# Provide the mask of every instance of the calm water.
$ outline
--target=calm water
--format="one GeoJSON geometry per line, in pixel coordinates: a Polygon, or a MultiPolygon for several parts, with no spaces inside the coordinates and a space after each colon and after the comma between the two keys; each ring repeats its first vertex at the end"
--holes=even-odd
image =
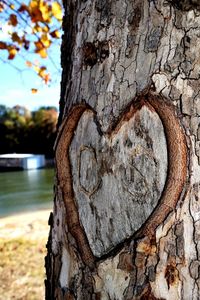
{"type": "Polygon", "coordinates": [[[0,173],[0,217],[20,213],[27,211],[39,210],[40,209],[52,208],[53,198],[53,185],[54,169],[41,169],[39,170],[18,171],[14,172],[6,172],[0,173]]]}

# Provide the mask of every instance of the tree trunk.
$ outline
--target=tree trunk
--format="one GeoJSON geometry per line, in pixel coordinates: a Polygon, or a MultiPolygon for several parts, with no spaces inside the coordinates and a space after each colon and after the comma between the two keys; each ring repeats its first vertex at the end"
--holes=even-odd
{"type": "Polygon", "coordinates": [[[200,102],[199,93],[200,80],[199,65],[200,39],[200,4],[193,0],[170,1],[92,0],[83,1],[65,0],[64,32],[61,58],[63,70],[61,89],[60,114],[58,135],[55,147],[56,173],[54,211],[50,218],[51,229],[47,246],[48,252],[46,259],[46,299],[116,299],[154,299],[177,300],[200,299],[200,243],[199,239],[200,231],[199,197],[200,191],[200,102]]]}

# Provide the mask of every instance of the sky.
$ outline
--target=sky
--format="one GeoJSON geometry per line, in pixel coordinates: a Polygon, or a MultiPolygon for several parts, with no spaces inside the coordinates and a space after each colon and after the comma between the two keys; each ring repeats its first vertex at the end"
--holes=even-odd
{"type": "MultiPolygon", "coordinates": [[[[48,50],[49,55],[46,59],[40,60],[50,71],[52,80],[49,85],[45,85],[34,71],[26,66],[26,60],[35,61],[39,58],[37,54],[26,52],[23,58],[17,55],[13,60],[8,60],[7,57],[8,55],[6,50],[0,51],[0,105],[4,105],[8,107],[12,107],[16,105],[26,106],[25,107],[32,111],[37,109],[42,106],[55,106],[59,109],[60,85],[61,74],[60,59],[60,47],[58,42],[50,46],[49,52],[48,50]],[[36,89],[39,91],[34,94],[32,93],[31,89],[36,89]]],[[[6,30],[4,30],[3,26],[0,26],[0,41],[6,41],[7,37],[6,34],[6,30]]]]}
{"type": "MultiPolygon", "coordinates": [[[[29,110],[35,110],[41,106],[56,106],[58,109],[59,103],[60,87],[60,83],[61,71],[56,71],[53,75],[53,82],[48,86],[42,83],[40,78],[30,69],[19,71],[14,67],[7,63],[0,62],[0,104],[6,105],[8,107],[12,107],[16,105],[26,106],[29,110]],[[31,90],[33,88],[38,89],[38,93],[33,94],[31,90]]],[[[19,62],[15,61],[15,66],[21,68],[26,68],[25,62],[19,62]]],[[[59,48],[57,52],[56,50],[54,55],[59,57],[59,48]]],[[[51,64],[47,62],[47,65],[51,65],[51,64]]]]}
{"type": "Polygon", "coordinates": [[[8,107],[12,107],[16,105],[26,106],[30,110],[35,110],[42,106],[55,106],[58,108],[59,104],[60,86],[61,71],[59,57],[60,59],[60,51],[58,46],[57,49],[53,49],[53,58],[58,66],[58,70],[53,67],[51,62],[47,58],[45,63],[51,71],[52,83],[48,86],[41,82],[41,80],[34,71],[30,69],[25,65],[25,61],[21,59],[15,58],[14,66],[10,65],[10,61],[4,62],[0,62],[0,104],[6,105],[8,107]],[[38,89],[38,93],[33,94],[31,90],[33,88],[38,89]],[[16,67],[20,69],[20,71],[16,69],[16,67]]]}

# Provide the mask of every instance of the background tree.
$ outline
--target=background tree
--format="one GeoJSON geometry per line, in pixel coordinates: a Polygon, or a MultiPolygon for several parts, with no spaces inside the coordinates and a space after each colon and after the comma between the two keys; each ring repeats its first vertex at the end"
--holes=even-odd
{"type": "Polygon", "coordinates": [[[33,113],[33,122],[34,126],[33,127],[32,134],[29,134],[29,138],[33,149],[35,153],[45,153],[47,157],[53,157],[53,146],[55,141],[56,133],[56,127],[58,114],[56,109],[54,108],[47,108],[47,109],[43,107],[44,108],[41,108],[37,111],[33,113]]]}
{"type": "MultiPolygon", "coordinates": [[[[23,2],[15,0],[1,0],[0,5],[1,26],[0,43],[1,56],[0,61],[10,64],[21,72],[29,68],[35,72],[42,80],[46,84],[50,85],[52,82],[51,74],[49,68],[49,60],[53,66],[58,74],[59,67],[54,62],[54,57],[51,56],[51,48],[60,47],[60,42],[62,11],[60,1],[32,0],[23,2]],[[19,61],[25,63],[20,65],[19,61]]],[[[1,116],[0,126],[1,134],[1,153],[12,152],[19,152],[44,153],[48,156],[53,156],[53,144],[55,137],[55,129],[57,118],[57,113],[55,109],[50,107],[41,109],[33,114],[25,112],[21,106],[17,106],[11,109],[1,106],[0,116],[1,116]]],[[[33,83],[32,93],[37,93],[37,89],[35,88],[33,83]]]]}
{"type": "Polygon", "coordinates": [[[0,126],[1,142],[0,153],[25,153],[44,154],[48,157],[53,157],[53,147],[55,139],[57,118],[58,114],[56,108],[52,107],[43,107],[38,110],[31,113],[31,112],[24,107],[18,105],[12,108],[6,108],[5,106],[1,106],[0,121],[0,126]]]}
{"type": "Polygon", "coordinates": [[[199,148],[199,39],[200,6],[197,1],[147,1],[78,1],[64,1],[65,11],[63,24],[64,30],[62,49],[62,65],[63,69],[61,95],[60,126],[56,150],[57,174],[54,211],[49,220],[51,226],[46,263],[47,276],[46,285],[46,299],[53,299],[199,299],[199,185],[200,181],[199,148]]]}

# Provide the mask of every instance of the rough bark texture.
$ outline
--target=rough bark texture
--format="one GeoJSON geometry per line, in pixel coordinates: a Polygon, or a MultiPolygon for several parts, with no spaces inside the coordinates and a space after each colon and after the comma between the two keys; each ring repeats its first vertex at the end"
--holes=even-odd
{"type": "Polygon", "coordinates": [[[63,71],[61,89],[61,102],[60,127],[55,148],[57,171],[55,189],[54,211],[50,219],[51,230],[47,247],[46,268],[47,272],[46,289],[46,299],[127,299],[147,299],[184,300],[200,298],[200,283],[199,268],[200,244],[199,240],[200,224],[199,204],[200,184],[200,102],[199,92],[200,10],[199,1],[171,1],[91,0],[83,1],[65,0],[64,34],[62,49],[62,61],[63,71]]]}

